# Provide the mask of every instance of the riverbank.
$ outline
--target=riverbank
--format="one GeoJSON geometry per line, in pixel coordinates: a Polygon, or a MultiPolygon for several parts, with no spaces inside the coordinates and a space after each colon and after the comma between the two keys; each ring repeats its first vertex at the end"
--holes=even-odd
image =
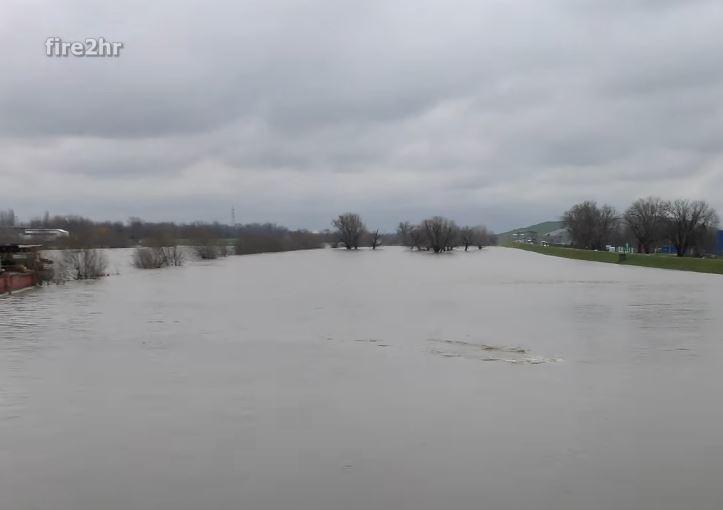
{"type": "Polygon", "coordinates": [[[646,267],[717,274],[723,274],[723,259],[704,259],[688,257],[679,257],[668,255],[627,254],[624,261],[620,261],[618,253],[577,249],[555,246],[546,246],[517,243],[511,243],[505,246],[513,248],[554,256],[572,259],[646,267]]]}

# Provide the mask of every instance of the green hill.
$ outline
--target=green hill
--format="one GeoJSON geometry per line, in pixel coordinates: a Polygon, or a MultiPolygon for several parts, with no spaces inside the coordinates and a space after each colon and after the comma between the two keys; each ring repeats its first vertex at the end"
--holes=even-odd
{"type": "Polygon", "coordinates": [[[535,231],[540,236],[561,228],[563,228],[562,221],[547,221],[536,224],[518,228],[499,234],[498,235],[499,240],[502,241],[511,239],[512,234],[525,231],[535,231]]]}

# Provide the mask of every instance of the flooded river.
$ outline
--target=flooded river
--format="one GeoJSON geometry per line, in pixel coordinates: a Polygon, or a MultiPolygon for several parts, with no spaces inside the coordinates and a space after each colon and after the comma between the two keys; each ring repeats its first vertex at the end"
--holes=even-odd
{"type": "Polygon", "coordinates": [[[575,261],[502,248],[438,256],[388,248],[354,253],[331,250],[236,257],[174,269],[142,271],[131,268],[129,251],[113,251],[111,269],[119,273],[99,281],[52,286],[0,299],[0,508],[10,510],[480,510],[676,510],[723,509],[723,277],[575,261]]]}

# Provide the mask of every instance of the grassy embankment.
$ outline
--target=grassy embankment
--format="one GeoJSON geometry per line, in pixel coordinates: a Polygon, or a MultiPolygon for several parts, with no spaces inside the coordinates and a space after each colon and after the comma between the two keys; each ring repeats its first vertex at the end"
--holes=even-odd
{"type": "Polygon", "coordinates": [[[577,249],[554,246],[546,246],[517,243],[510,243],[505,246],[539,253],[572,259],[612,263],[625,265],[700,272],[705,273],[723,274],[723,259],[704,259],[688,257],[679,257],[661,254],[654,255],[636,254],[627,254],[624,261],[619,261],[618,253],[577,249]]]}

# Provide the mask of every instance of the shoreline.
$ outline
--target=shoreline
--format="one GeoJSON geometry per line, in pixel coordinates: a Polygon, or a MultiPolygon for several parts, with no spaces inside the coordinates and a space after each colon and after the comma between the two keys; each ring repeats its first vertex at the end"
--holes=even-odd
{"type": "Polygon", "coordinates": [[[587,250],[555,246],[546,246],[517,243],[501,245],[510,248],[523,250],[550,256],[572,259],[615,264],[619,265],[665,269],[712,274],[723,274],[723,259],[705,259],[689,257],[679,257],[668,255],[626,254],[624,262],[619,260],[619,254],[610,252],[587,250]]]}

